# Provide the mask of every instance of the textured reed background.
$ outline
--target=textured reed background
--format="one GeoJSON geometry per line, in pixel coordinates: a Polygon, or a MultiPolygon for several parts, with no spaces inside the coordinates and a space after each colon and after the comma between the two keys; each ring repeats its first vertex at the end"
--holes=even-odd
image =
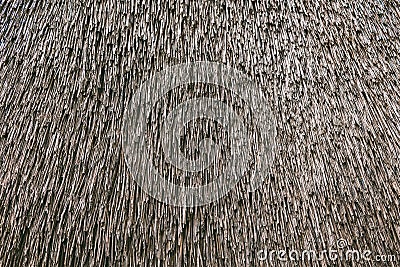
{"type": "MultiPolygon", "coordinates": [[[[227,1],[183,1],[179,2],[149,1],[33,1],[3,0],[0,6],[0,266],[88,265],[175,266],[256,266],[262,264],[254,254],[261,249],[324,249],[345,237],[353,248],[366,249],[383,254],[397,254],[400,250],[400,184],[399,180],[400,130],[400,3],[396,1],[227,1]],[[155,201],[140,190],[125,165],[121,148],[121,130],[123,111],[138,86],[155,72],[173,64],[196,60],[216,61],[228,64],[246,73],[261,86],[277,118],[277,151],[272,173],[258,191],[249,194],[244,180],[223,199],[205,207],[187,209],[172,207],[155,201]]],[[[314,262],[313,266],[325,266],[330,262],[314,262]]],[[[346,267],[351,263],[337,263],[346,267]]]]}

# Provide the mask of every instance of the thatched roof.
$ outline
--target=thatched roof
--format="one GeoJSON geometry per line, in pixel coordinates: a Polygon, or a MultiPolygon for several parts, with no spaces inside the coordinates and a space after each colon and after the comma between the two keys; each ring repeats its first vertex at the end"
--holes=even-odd
{"type": "MultiPolygon", "coordinates": [[[[264,249],[322,249],[332,246],[339,239],[346,239],[352,249],[368,249],[378,254],[397,254],[400,250],[400,36],[400,3],[396,1],[238,1],[216,3],[212,1],[76,1],[72,4],[65,1],[29,1],[7,0],[0,4],[0,266],[103,266],[107,265],[156,266],[256,266],[270,263],[257,259],[257,251],[264,249]],[[145,194],[132,177],[121,148],[121,130],[124,111],[138,86],[156,72],[174,64],[199,60],[220,62],[234,67],[250,76],[262,89],[276,117],[276,152],[272,171],[258,190],[249,194],[245,178],[224,198],[203,207],[181,208],[162,203],[145,194]]],[[[180,89],[169,97],[182,100],[197,93],[180,89]]],[[[325,266],[329,262],[317,261],[312,266],[325,266]]],[[[150,126],[156,136],[158,123],[150,126]]],[[[346,267],[349,262],[337,262],[346,267]]],[[[299,262],[306,267],[312,263],[299,262]]],[[[271,266],[279,264],[275,258],[271,266]]]]}

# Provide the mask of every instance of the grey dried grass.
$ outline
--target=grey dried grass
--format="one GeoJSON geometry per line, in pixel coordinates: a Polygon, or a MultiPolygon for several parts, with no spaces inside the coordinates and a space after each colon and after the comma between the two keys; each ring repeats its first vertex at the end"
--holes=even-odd
{"type": "MultiPolygon", "coordinates": [[[[226,266],[291,265],[295,263],[261,262],[255,257],[259,249],[324,249],[343,237],[356,249],[366,249],[383,254],[397,254],[400,250],[399,180],[400,130],[400,2],[392,1],[214,1],[40,1],[4,0],[0,5],[0,266],[226,266]],[[259,191],[248,193],[245,179],[224,198],[208,206],[187,209],[168,206],[149,197],[137,186],[124,161],[121,145],[121,128],[124,109],[138,86],[152,74],[174,64],[198,60],[218,61],[232,66],[244,72],[260,85],[277,117],[277,151],[273,170],[259,191]]],[[[322,261],[313,263],[299,262],[304,266],[326,266],[334,263],[322,261]]],[[[172,95],[170,100],[186,97],[183,89],[172,95]]],[[[159,123],[150,125],[156,135],[159,123]]],[[[338,262],[341,267],[352,263],[338,262]]]]}

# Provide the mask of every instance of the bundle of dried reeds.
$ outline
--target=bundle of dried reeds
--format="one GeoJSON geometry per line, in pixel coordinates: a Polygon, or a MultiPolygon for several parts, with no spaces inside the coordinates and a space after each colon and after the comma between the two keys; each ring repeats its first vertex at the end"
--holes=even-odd
{"type": "MultiPolygon", "coordinates": [[[[0,5],[0,266],[220,266],[299,265],[303,266],[352,265],[345,261],[281,262],[276,258],[266,262],[257,258],[257,251],[264,249],[323,249],[331,246],[339,239],[346,239],[349,247],[381,254],[397,254],[400,250],[400,5],[397,0],[313,1],[128,1],[4,0],[0,5]],[[150,198],[136,183],[124,160],[121,144],[121,129],[124,110],[141,83],[156,72],[174,64],[199,60],[220,62],[232,66],[248,75],[261,87],[276,117],[276,153],[272,171],[260,188],[251,194],[247,189],[248,179],[242,179],[228,195],[209,205],[192,208],[173,207],[150,198]]],[[[159,102],[149,123],[150,139],[157,141],[162,110],[172,102],[203,94],[229,98],[223,89],[202,85],[180,88],[159,102]]],[[[154,164],[176,183],[187,184],[187,179],[164,164],[157,142],[151,146],[154,164]]],[[[224,138],[213,123],[202,121],[197,128],[206,127],[214,138],[224,138]]],[[[196,174],[189,183],[200,184],[213,178],[214,171],[205,177],[196,174]]],[[[195,134],[187,143],[203,137],[195,134]]],[[[375,266],[375,262],[370,261],[363,264],[375,266]]],[[[240,100],[230,99],[240,106],[240,100]]]]}

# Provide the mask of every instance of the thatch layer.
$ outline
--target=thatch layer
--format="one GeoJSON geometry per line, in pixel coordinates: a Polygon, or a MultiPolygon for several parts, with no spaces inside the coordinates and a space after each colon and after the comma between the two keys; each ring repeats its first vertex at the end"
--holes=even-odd
{"type": "MultiPolygon", "coordinates": [[[[324,249],[344,237],[353,248],[368,249],[379,254],[397,254],[400,250],[400,22],[400,5],[398,1],[237,1],[216,3],[212,1],[184,1],[178,2],[146,1],[29,1],[5,0],[0,5],[0,266],[86,265],[93,266],[117,265],[146,266],[255,266],[268,263],[257,260],[256,252],[261,249],[324,249]],[[188,209],[169,206],[152,199],[137,186],[125,163],[121,149],[121,128],[124,109],[138,86],[155,72],[177,63],[197,60],[218,61],[232,66],[248,74],[264,91],[277,119],[277,150],[273,171],[259,190],[249,194],[244,180],[224,198],[208,206],[188,209]]],[[[322,261],[312,264],[324,266],[329,263],[322,261]]]]}

